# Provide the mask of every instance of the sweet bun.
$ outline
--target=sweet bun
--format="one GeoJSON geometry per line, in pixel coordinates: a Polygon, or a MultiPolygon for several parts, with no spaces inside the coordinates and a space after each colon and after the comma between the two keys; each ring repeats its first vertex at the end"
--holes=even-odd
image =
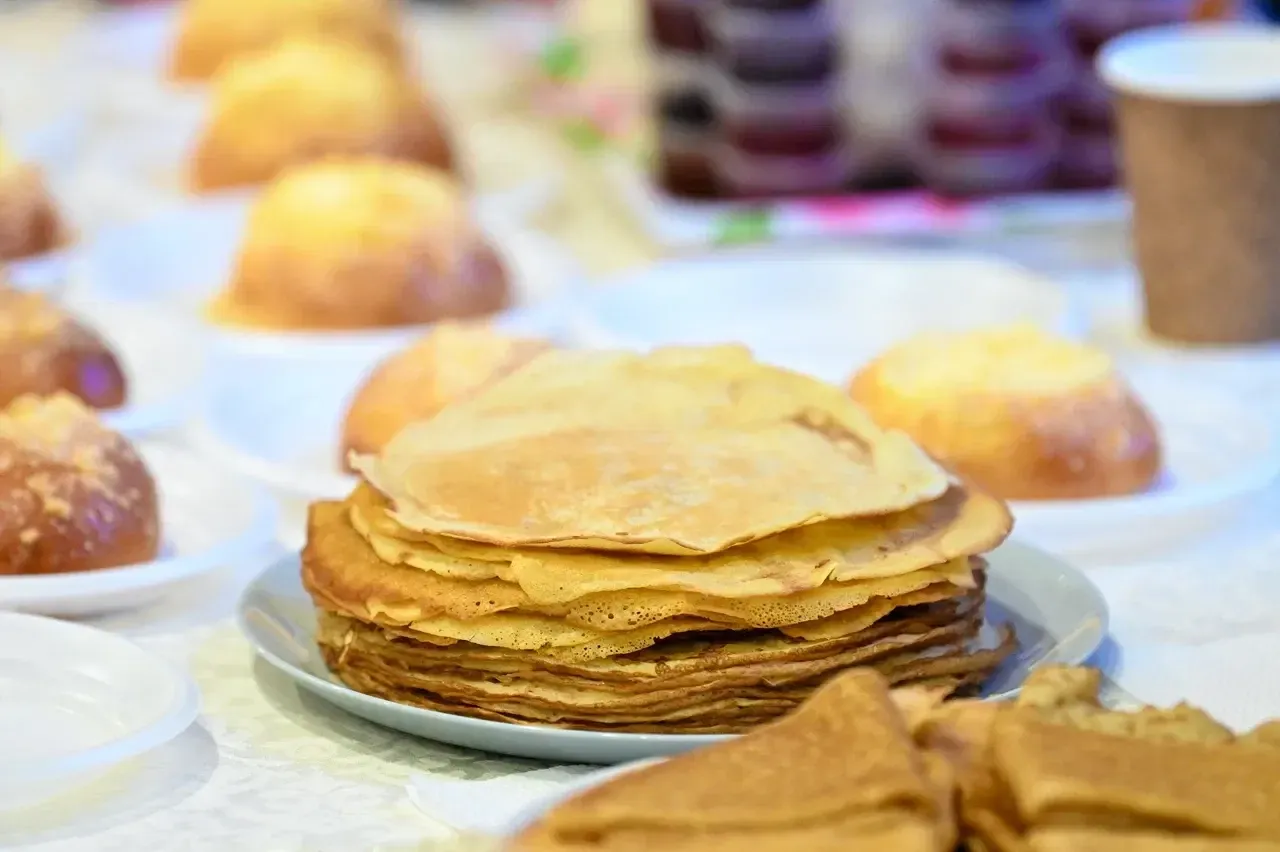
{"type": "Polygon", "coordinates": [[[24,394],[49,395],[62,391],[73,395],[92,408],[103,409],[119,407],[127,400],[127,379],[117,357],[99,335],[40,294],[22,292],[0,284],[0,405],[6,405],[24,394]]]}
{"type": "Polygon", "coordinates": [[[1001,498],[1027,500],[1076,499],[1132,494],[1150,487],[1161,467],[1161,447],[1153,419],[1117,372],[1107,355],[1090,347],[1048,336],[1030,325],[965,333],[927,334],[903,342],[877,357],[852,379],[850,393],[882,426],[904,430],[932,455],[962,477],[1001,498]]]}
{"type": "Polygon", "coordinates": [[[349,42],[375,53],[394,63],[401,63],[404,50],[399,9],[394,0],[187,0],[181,10],[177,36],[170,59],[169,73],[173,79],[194,81],[209,79],[227,60],[266,48],[289,36],[316,34],[349,42]]]}
{"type": "Polygon", "coordinates": [[[489,315],[507,306],[511,292],[503,264],[476,229],[458,184],[447,173],[424,166],[365,158],[341,158],[295,168],[267,187],[250,212],[243,243],[228,285],[211,306],[212,319],[230,324],[279,329],[335,330],[399,326],[489,315]]]}
{"type": "Polygon", "coordinates": [[[12,260],[45,253],[60,247],[66,241],[66,231],[62,218],[39,169],[33,165],[18,160],[0,142],[0,260],[12,260]]]}
{"type": "Polygon", "coordinates": [[[287,167],[332,155],[373,155],[416,162],[453,170],[452,150],[434,110],[422,90],[395,67],[377,55],[339,40],[310,37],[287,39],[266,50],[229,61],[214,78],[209,119],[198,137],[189,168],[189,183],[196,192],[264,183],[287,167]]]}
{"type": "Polygon", "coordinates": [[[91,411],[70,395],[60,394],[50,397],[22,396],[0,411],[0,575],[65,573],[98,570],[150,561],[157,556],[160,541],[157,489],[150,473],[133,447],[121,436],[102,425],[91,411]]]}
{"type": "Polygon", "coordinates": [[[387,358],[373,370],[352,398],[342,426],[342,461],[344,465],[350,453],[372,454],[378,452],[405,426],[412,422],[430,418],[447,405],[476,392],[551,348],[549,341],[505,335],[483,323],[443,323],[417,343],[387,358]]]}

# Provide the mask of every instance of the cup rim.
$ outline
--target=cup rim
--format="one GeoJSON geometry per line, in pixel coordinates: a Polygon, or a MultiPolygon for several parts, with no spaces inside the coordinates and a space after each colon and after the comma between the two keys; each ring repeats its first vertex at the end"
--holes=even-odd
{"type": "Polygon", "coordinates": [[[1207,22],[1146,28],[1120,36],[1104,45],[1095,63],[1098,76],[1115,92],[1174,101],[1204,104],[1246,104],[1280,100],[1280,28],[1244,22],[1207,22]],[[1214,73],[1205,74],[1205,65],[1217,62],[1214,73]]]}

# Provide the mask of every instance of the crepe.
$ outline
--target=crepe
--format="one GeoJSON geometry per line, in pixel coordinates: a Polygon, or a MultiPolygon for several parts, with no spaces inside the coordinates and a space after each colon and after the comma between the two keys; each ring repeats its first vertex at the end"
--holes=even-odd
{"type": "Polygon", "coordinates": [[[1237,736],[1203,712],[1187,706],[1120,711],[1103,708],[1097,699],[1098,673],[1088,668],[1048,667],[1033,673],[1018,700],[1000,703],[969,701],[940,704],[942,695],[933,684],[890,690],[889,678],[864,670],[839,675],[790,715],[747,735],[621,775],[554,807],[503,847],[506,852],[588,852],[594,850],[921,850],[967,849],[988,852],[1271,852],[1280,849],[1280,749],[1276,745],[1276,721],[1237,736]]]}
{"type": "Polygon", "coordinates": [[[384,563],[408,565],[448,577],[470,580],[498,578],[517,584],[538,603],[568,602],[594,593],[632,589],[683,591],[726,598],[791,595],[834,582],[901,576],[966,555],[988,551],[1007,537],[1013,522],[1004,504],[981,493],[958,487],[951,488],[939,498],[903,512],[881,517],[812,524],[714,554],[678,557],[644,554],[558,550],[547,548],[514,549],[464,543],[441,536],[416,536],[399,525],[385,500],[369,487],[358,487],[350,499],[352,521],[384,563]]]}
{"type": "Polygon", "coordinates": [[[823,520],[886,515],[941,496],[948,486],[947,475],[903,434],[883,431],[836,389],[812,378],[756,363],[740,346],[668,350],[645,355],[613,352],[553,351],[538,358],[475,398],[459,402],[433,419],[407,427],[376,457],[354,457],[351,464],[392,501],[394,520],[406,529],[508,547],[565,547],[685,555],[710,553],[823,520]]]}
{"type": "Polygon", "coordinates": [[[573,798],[517,837],[509,847],[514,852],[599,849],[722,850],[947,850],[956,842],[947,804],[945,772],[914,749],[910,736],[880,679],[858,672],[834,681],[792,716],[762,728],[749,737],[712,746],[677,759],[624,775],[613,782],[573,798]]]}

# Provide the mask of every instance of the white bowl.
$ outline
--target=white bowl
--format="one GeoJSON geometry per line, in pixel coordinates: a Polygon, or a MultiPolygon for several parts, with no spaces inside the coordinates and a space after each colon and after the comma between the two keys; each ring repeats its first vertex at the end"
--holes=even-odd
{"type": "MultiPolygon", "coordinates": [[[[203,308],[229,277],[239,247],[252,194],[236,193],[173,206],[169,212],[139,223],[104,230],[85,252],[83,291],[91,297],[129,302],[150,301],[179,317],[203,319],[203,308]]],[[[477,219],[508,266],[516,296],[515,307],[497,318],[515,324],[533,322],[575,284],[580,274],[574,261],[552,241],[514,222],[505,206],[496,212],[482,203],[476,209],[477,219]]],[[[269,357],[315,356],[369,352],[385,353],[420,335],[426,326],[350,332],[277,332],[233,329],[206,323],[220,349],[269,357]]]]}
{"type": "Polygon", "coordinates": [[[571,327],[572,339],[580,345],[645,349],[659,344],[746,343],[760,358],[835,382],[844,382],[856,368],[897,341],[922,331],[970,329],[1026,321],[1069,335],[1079,334],[1083,324],[1067,292],[1050,280],[996,258],[954,252],[825,245],[746,249],[680,258],[626,274],[583,294],[571,327]]]}
{"type": "Polygon", "coordinates": [[[265,558],[276,531],[277,506],[266,490],[213,461],[158,441],[138,445],[160,491],[162,554],[153,562],[104,570],[68,574],[0,576],[0,610],[13,610],[61,616],[96,614],[149,603],[182,581],[246,560],[265,558]]]}
{"type": "Polygon", "coordinates": [[[155,748],[182,733],[195,720],[200,706],[196,684],[169,664],[116,635],[86,626],[29,615],[0,611],[0,813],[29,807],[88,781],[117,764],[155,748]]]}

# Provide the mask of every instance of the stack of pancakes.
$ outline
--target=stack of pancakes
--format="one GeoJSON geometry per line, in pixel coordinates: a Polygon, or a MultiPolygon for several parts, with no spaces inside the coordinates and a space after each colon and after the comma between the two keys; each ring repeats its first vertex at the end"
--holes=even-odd
{"type": "Polygon", "coordinates": [[[352,688],[401,703],[492,720],[607,731],[724,733],[742,731],[793,709],[830,676],[849,667],[872,666],[894,684],[926,684],[954,692],[974,689],[1014,647],[1007,632],[979,641],[984,601],[981,555],[1004,540],[1012,521],[1001,502],[955,482],[905,436],[881,430],[836,387],[756,362],[740,347],[659,350],[650,354],[550,351],[489,388],[400,433],[377,457],[352,457],[365,481],[344,501],[312,505],[302,577],[320,611],[319,641],[330,668],[352,688]]]}

